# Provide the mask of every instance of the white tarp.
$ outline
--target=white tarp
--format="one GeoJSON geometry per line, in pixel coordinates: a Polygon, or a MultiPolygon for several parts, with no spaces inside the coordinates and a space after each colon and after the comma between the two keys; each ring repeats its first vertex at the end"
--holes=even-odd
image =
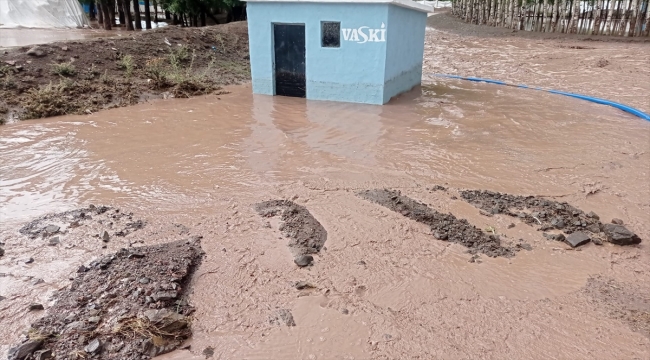
{"type": "Polygon", "coordinates": [[[82,27],[88,24],[88,20],[85,15],[83,9],[78,0],[0,0],[0,28],[13,28],[17,27],[36,28],[73,28],[82,27]]]}

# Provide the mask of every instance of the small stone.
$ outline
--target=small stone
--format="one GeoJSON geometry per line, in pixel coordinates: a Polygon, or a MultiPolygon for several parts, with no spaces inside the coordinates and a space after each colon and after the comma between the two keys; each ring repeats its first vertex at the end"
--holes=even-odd
{"type": "Polygon", "coordinates": [[[570,234],[566,237],[565,242],[571,246],[573,248],[583,245],[589,242],[590,241],[590,237],[586,234],[582,232],[575,232],[570,234]]]}
{"type": "Polygon", "coordinates": [[[174,291],[160,291],[155,293],[151,296],[154,302],[162,301],[166,301],[175,299],[177,297],[177,293],[174,291]]]}
{"type": "Polygon", "coordinates": [[[38,57],[42,57],[46,55],[45,51],[40,47],[39,46],[35,46],[28,50],[26,54],[31,56],[38,57]]]}
{"type": "Polygon", "coordinates": [[[34,303],[32,304],[30,304],[28,308],[29,311],[37,311],[44,310],[44,306],[42,304],[34,303]]]}
{"type": "Polygon", "coordinates": [[[298,290],[299,290],[315,288],[316,287],[312,284],[304,281],[299,281],[293,286],[298,290]]]}
{"type": "Polygon", "coordinates": [[[101,349],[102,344],[101,343],[99,339],[93,339],[89,344],[84,347],[84,351],[87,353],[91,354],[98,353],[101,349]]]}
{"type": "Polygon", "coordinates": [[[513,223],[510,224],[506,227],[509,229],[516,227],[514,226],[517,226],[513,223]]]}
{"type": "Polygon", "coordinates": [[[613,224],[620,225],[624,225],[624,224],[623,220],[616,218],[612,219],[611,222],[613,224]]]}
{"type": "Polygon", "coordinates": [[[603,243],[601,239],[597,238],[593,238],[592,241],[595,245],[603,245],[603,243]]]}
{"type": "Polygon", "coordinates": [[[40,350],[35,352],[34,355],[34,360],[46,360],[52,358],[52,351],[49,349],[43,349],[45,350],[40,350]]]}
{"type": "Polygon", "coordinates": [[[626,245],[633,245],[641,243],[642,240],[635,234],[623,226],[615,224],[604,224],[603,231],[605,232],[608,241],[614,244],[623,246],[626,245]]]}
{"type": "Polygon", "coordinates": [[[45,282],[44,281],[44,280],[40,278],[37,278],[33,280],[32,283],[33,286],[38,285],[45,282]]]}
{"type": "Polygon", "coordinates": [[[587,230],[593,233],[597,233],[596,234],[600,232],[600,228],[598,224],[592,224],[588,226],[587,225],[587,230]]]}
{"type": "Polygon", "coordinates": [[[556,228],[559,229],[561,229],[565,227],[565,225],[564,221],[560,218],[555,218],[551,220],[551,225],[556,228]]]}
{"type": "Polygon", "coordinates": [[[107,231],[105,230],[101,232],[99,236],[102,240],[102,241],[107,242],[109,241],[110,237],[107,231]]]}
{"type": "Polygon", "coordinates": [[[6,251],[2,248],[0,248],[0,256],[4,256],[5,252],[6,251]]]}
{"type": "Polygon", "coordinates": [[[365,266],[367,265],[365,261],[361,260],[356,263],[356,264],[361,266],[365,266]]]}
{"type": "Polygon", "coordinates": [[[77,269],[77,273],[83,273],[89,270],[88,269],[88,268],[83,265],[82,265],[77,269]]]}
{"type": "Polygon", "coordinates": [[[95,324],[100,322],[101,321],[101,317],[97,316],[92,316],[87,319],[87,320],[90,324],[91,323],[95,324]]]}
{"type": "Polygon", "coordinates": [[[522,244],[517,244],[517,247],[528,251],[532,251],[532,246],[530,244],[524,243],[522,244]]]}
{"type": "Polygon", "coordinates": [[[60,240],[58,236],[56,236],[49,239],[48,244],[50,246],[54,246],[60,243],[60,240]]]}
{"type": "Polygon", "coordinates": [[[23,360],[41,347],[43,343],[42,339],[37,340],[29,340],[22,344],[10,349],[8,353],[8,360],[23,360]]]}
{"type": "Polygon", "coordinates": [[[52,234],[57,233],[60,229],[60,227],[56,225],[50,225],[46,227],[45,230],[48,234],[52,234]]]}
{"type": "Polygon", "coordinates": [[[291,312],[287,309],[278,309],[275,315],[271,318],[270,323],[274,325],[284,325],[290,327],[296,326],[296,324],[293,317],[291,312]]]}
{"type": "Polygon", "coordinates": [[[145,277],[143,277],[138,280],[139,283],[144,284],[148,284],[150,281],[151,280],[145,277]]]}
{"type": "Polygon", "coordinates": [[[589,218],[595,219],[598,220],[600,219],[598,215],[592,211],[585,215],[589,218]]]}
{"type": "Polygon", "coordinates": [[[30,258],[24,260],[25,265],[26,264],[30,264],[34,262],[34,260],[31,256],[30,258]]]}
{"type": "Polygon", "coordinates": [[[349,310],[345,308],[343,308],[342,310],[341,308],[341,313],[345,315],[348,315],[349,314],[349,310]]]}
{"type": "Polygon", "coordinates": [[[66,51],[70,50],[69,49],[67,46],[63,46],[61,49],[61,50],[66,51]]]}
{"type": "Polygon", "coordinates": [[[298,256],[294,259],[294,263],[300,267],[305,267],[311,265],[312,265],[314,259],[313,256],[309,255],[301,255],[299,256],[298,256]]]}
{"type": "Polygon", "coordinates": [[[211,357],[214,355],[214,348],[210,347],[205,347],[207,348],[203,349],[202,353],[206,358],[210,358],[211,357]]]}

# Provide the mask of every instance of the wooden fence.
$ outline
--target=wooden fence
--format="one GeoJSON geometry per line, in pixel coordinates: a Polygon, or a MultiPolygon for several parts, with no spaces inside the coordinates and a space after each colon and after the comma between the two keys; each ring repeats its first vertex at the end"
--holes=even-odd
{"type": "Polygon", "coordinates": [[[453,0],[452,13],[468,22],[528,31],[570,33],[597,35],[626,36],[649,36],[650,28],[650,0],[497,0],[453,0]]]}

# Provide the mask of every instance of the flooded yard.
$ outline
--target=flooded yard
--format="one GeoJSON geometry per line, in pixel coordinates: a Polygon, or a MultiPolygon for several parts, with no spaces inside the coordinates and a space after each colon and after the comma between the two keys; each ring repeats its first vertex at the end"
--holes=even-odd
{"type": "Polygon", "coordinates": [[[648,313],[650,255],[644,242],[638,247],[587,244],[577,251],[560,242],[548,240],[536,228],[504,214],[488,216],[462,199],[459,190],[476,189],[540,196],[597,213],[604,224],[617,217],[645,241],[650,237],[648,176],[650,169],[650,123],[611,108],[535,91],[437,78],[383,106],[334,103],[252,95],[250,85],[228,87],[229,94],[157,101],[83,116],[76,115],[14,123],[0,127],[0,215],[3,225],[0,233],[6,254],[0,259],[2,348],[5,352],[43,311],[28,311],[30,303],[48,304],[55,290],[67,286],[79,266],[123,248],[164,243],[200,234],[206,256],[195,275],[189,301],[195,308],[191,348],[162,356],[168,359],[231,358],[264,359],[273,358],[348,359],[395,358],[408,354],[425,358],[543,358],[647,358],[650,340],[644,327],[634,327],[634,314],[648,313]],[[450,212],[481,230],[499,235],[504,246],[528,248],[509,258],[467,254],[464,246],[436,239],[428,227],[358,196],[358,191],[391,188],[442,213],[450,212]],[[101,225],[64,228],[59,246],[48,246],[42,238],[30,239],[16,232],[25,222],[44,214],[92,204],[108,204],[147,221],[143,229],[105,243],[94,237],[101,225]],[[309,267],[295,267],[279,218],[260,217],[254,205],[271,199],[287,199],[305,207],[326,230],[327,239],[309,267]],[[278,326],[268,319],[280,309],[290,310],[295,326],[278,326]],[[624,290],[608,294],[608,286],[624,290]]]}

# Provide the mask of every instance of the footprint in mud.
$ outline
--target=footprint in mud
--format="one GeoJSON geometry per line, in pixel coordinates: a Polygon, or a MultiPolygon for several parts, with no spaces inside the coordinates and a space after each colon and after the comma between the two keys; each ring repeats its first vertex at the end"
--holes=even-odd
{"type": "Polygon", "coordinates": [[[322,249],[327,238],[327,232],[323,226],[317,221],[305,207],[288,200],[271,200],[256,204],[255,209],[262,217],[271,217],[280,215],[283,222],[280,226],[280,230],[291,239],[288,245],[295,257],[317,253],[322,249]]]}
{"type": "Polygon", "coordinates": [[[437,239],[457,243],[467,247],[470,254],[482,253],[491,257],[503,256],[508,257],[513,257],[518,249],[502,246],[499,237],[495,235],[488,235],[478,228],[472,225],[465,219],[459,219],[451,214],[444,214],[434,210],[423,204],[403,195],[398,191],[383,189],[360,191],[358,196],[388,208],[411,219],[429,226],[437,239]]]}

